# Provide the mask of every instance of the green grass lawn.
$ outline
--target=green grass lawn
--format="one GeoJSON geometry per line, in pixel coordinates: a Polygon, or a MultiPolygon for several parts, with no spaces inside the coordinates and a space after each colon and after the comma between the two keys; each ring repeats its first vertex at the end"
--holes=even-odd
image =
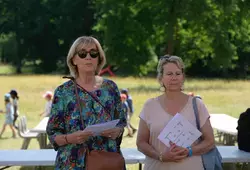
{"type": "Polygon", "coordinates": [[[14,67],[13,67],[9,65],[5,65],[0,63],[0,74],[10,74],[14,73],[15,70],[14,67]]]}
{"type": "MultiPolygon", "coordinates": [[[[191,91],[202,96],[203,100],[207,106],[210,113],[224,113],[238,118],[239,114],[244,111],[249,107],[249,95],[250,83],[247,81],[236,80],[232,81],[219,80],[209,80],[193,79],[187,78],[185,85],[185,92],[189,92],[191,91]]],[[[4,102],[3,97],[6,92],[9,92],[12,88],[16,89],[19,93],[20,98],[19,103],[20,111],[20,115],[26,115],[28,122],[28,128],[31,128],[37,125],[42,118],[38,116],[43,110],[45,101],[42,97],[43,93],[48,90],[54,90],[55,88],[66,80],[61,78],[63,76],[34,75],[29,76],[0,76],[0,109],[4,109],[4,102]]],[[[132,119],[132,125],[138,126],[139,119],[138,116],[145,101],[149,98],[154,97],[160,94],[159,85],[155,79],[151,78],[131,78],[133,77],[124,78],[116,77],[118,78],[111,78],[118,84],[119,88],[129,88],[134,101],[135,113],[132,119]]],[[[8,127],[7,130],[3,135],[4,139],[0,139],[0,149],[21,149],[22,138],[12,139],[11,136],[11,132],[8,127]]],[[[130,138],[124,138],[122,145],[122,147],[136,147],[135,143],[136,137],[130,138]]],[[[36,140],[32,140],[28,149],[40,149],[36,140]]],[[[0,129],[4,121],[4,115],[0,113],[0,129]]],[[[20,168],[9,168],[14,170],[20,168]]]]}

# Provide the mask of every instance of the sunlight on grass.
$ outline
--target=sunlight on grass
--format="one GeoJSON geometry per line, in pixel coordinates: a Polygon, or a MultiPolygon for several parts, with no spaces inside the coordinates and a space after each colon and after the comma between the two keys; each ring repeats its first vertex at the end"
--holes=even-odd
{"type": "Polygon", "coordinates": [[[15,68],[9,65],[6,65],[0,64],[0,74],[11,74],[15,72],[15,68]]]}

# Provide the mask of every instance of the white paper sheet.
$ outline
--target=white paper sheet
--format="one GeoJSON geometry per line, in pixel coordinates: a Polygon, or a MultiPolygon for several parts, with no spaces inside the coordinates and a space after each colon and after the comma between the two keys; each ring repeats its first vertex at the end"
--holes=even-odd
{"type": "Polygon", "coordinates": [[[174,143],[179,146],[186,147],[190,146],[201,136],[201,132],[194,126],[183,116],[181,114],[177,113],[169,122],[162,131],[158,137],[159,140],[169,147],[170,147],[169,141],[170,143],[170,141],[174,143]]]}
{"type": "Polygon", "coordinates": [[[86,127],[85,130],[88,130],[94,133],[94,135],[100,135],[100,133],[106,130],[108,130],[116,127],[116,126],[119,121],[119,119],[115,119],[117,120],[110,121],[103,123],[91,125],[86,127]]]}

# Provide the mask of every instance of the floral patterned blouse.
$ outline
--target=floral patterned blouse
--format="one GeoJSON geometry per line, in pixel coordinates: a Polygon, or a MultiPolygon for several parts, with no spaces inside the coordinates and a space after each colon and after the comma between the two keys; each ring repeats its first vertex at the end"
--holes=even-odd
{"type": "MultiPolygon", "coordinates": [[[[81,130],[86,126],[105,122],[119,118],[120,120],[117,126],[122,127],[126,127],[126,114],[122,109],[122,105],[118,88],[116,84],[112,81],[107,79],[103,79],[102,85],[99,89],[89,92],[94,96],[98,98],[101,103],[107,109],[105,109],[90,96],[90,95],[83,91],[81,87],[77,86],[77,89],[81,104],[82,112],[82,117],[84,120],[85,125],[83,127],[80,118],[80,112],[77,106],[77,99],[76,99],[74,82],[70,80],[61,85],[55,90],[54,97],[48,124],[46,130],[50,141],[54,148],[57,152],[55,167],[56,170],[71,170],[69,169],[78,170],[85,170],[85,163],[84,159],[85,157],[85,153],[81,153],[79,149],[84,148],[83,144],[69,144],[62,146],[58,146],[54,140],[57,135],[68,134],[81,130]],[[120,116],[115,116],[115,109],[119,115],[120,116]],[[110,111],[110,113],[104,112],[108,110],[110,111]]],[[[87,143],[89,149],[101,150],[105,150],[111,152],[117,152],[116,140],[100,136],[95,137],[90,137],[87,143]]]]}

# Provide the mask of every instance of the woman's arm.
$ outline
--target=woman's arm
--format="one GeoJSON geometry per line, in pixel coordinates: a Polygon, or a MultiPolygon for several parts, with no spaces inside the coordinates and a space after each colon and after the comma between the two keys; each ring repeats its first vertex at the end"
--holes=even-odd
{"type": "Polygon", "coordinates": [[[199,143],[199,144],[192,146],[192,149],[193,155],[201,155],[208,152],[209,151],[215,146],[215,142],[214,137],[213,130],[211,126],[210,121],[208,118],[205,123],[201,129],[202,137],[202,142],[199,143]]]}
{"type": "Polygon", "coordinates": [[[140,118],[138,131],[136,144],[138,149],[138,150],[147,156],[155,159],[158,160],[160,155],[149,143],[150,132],[146,123],[142,118],[141,120],[140,118]]]}

